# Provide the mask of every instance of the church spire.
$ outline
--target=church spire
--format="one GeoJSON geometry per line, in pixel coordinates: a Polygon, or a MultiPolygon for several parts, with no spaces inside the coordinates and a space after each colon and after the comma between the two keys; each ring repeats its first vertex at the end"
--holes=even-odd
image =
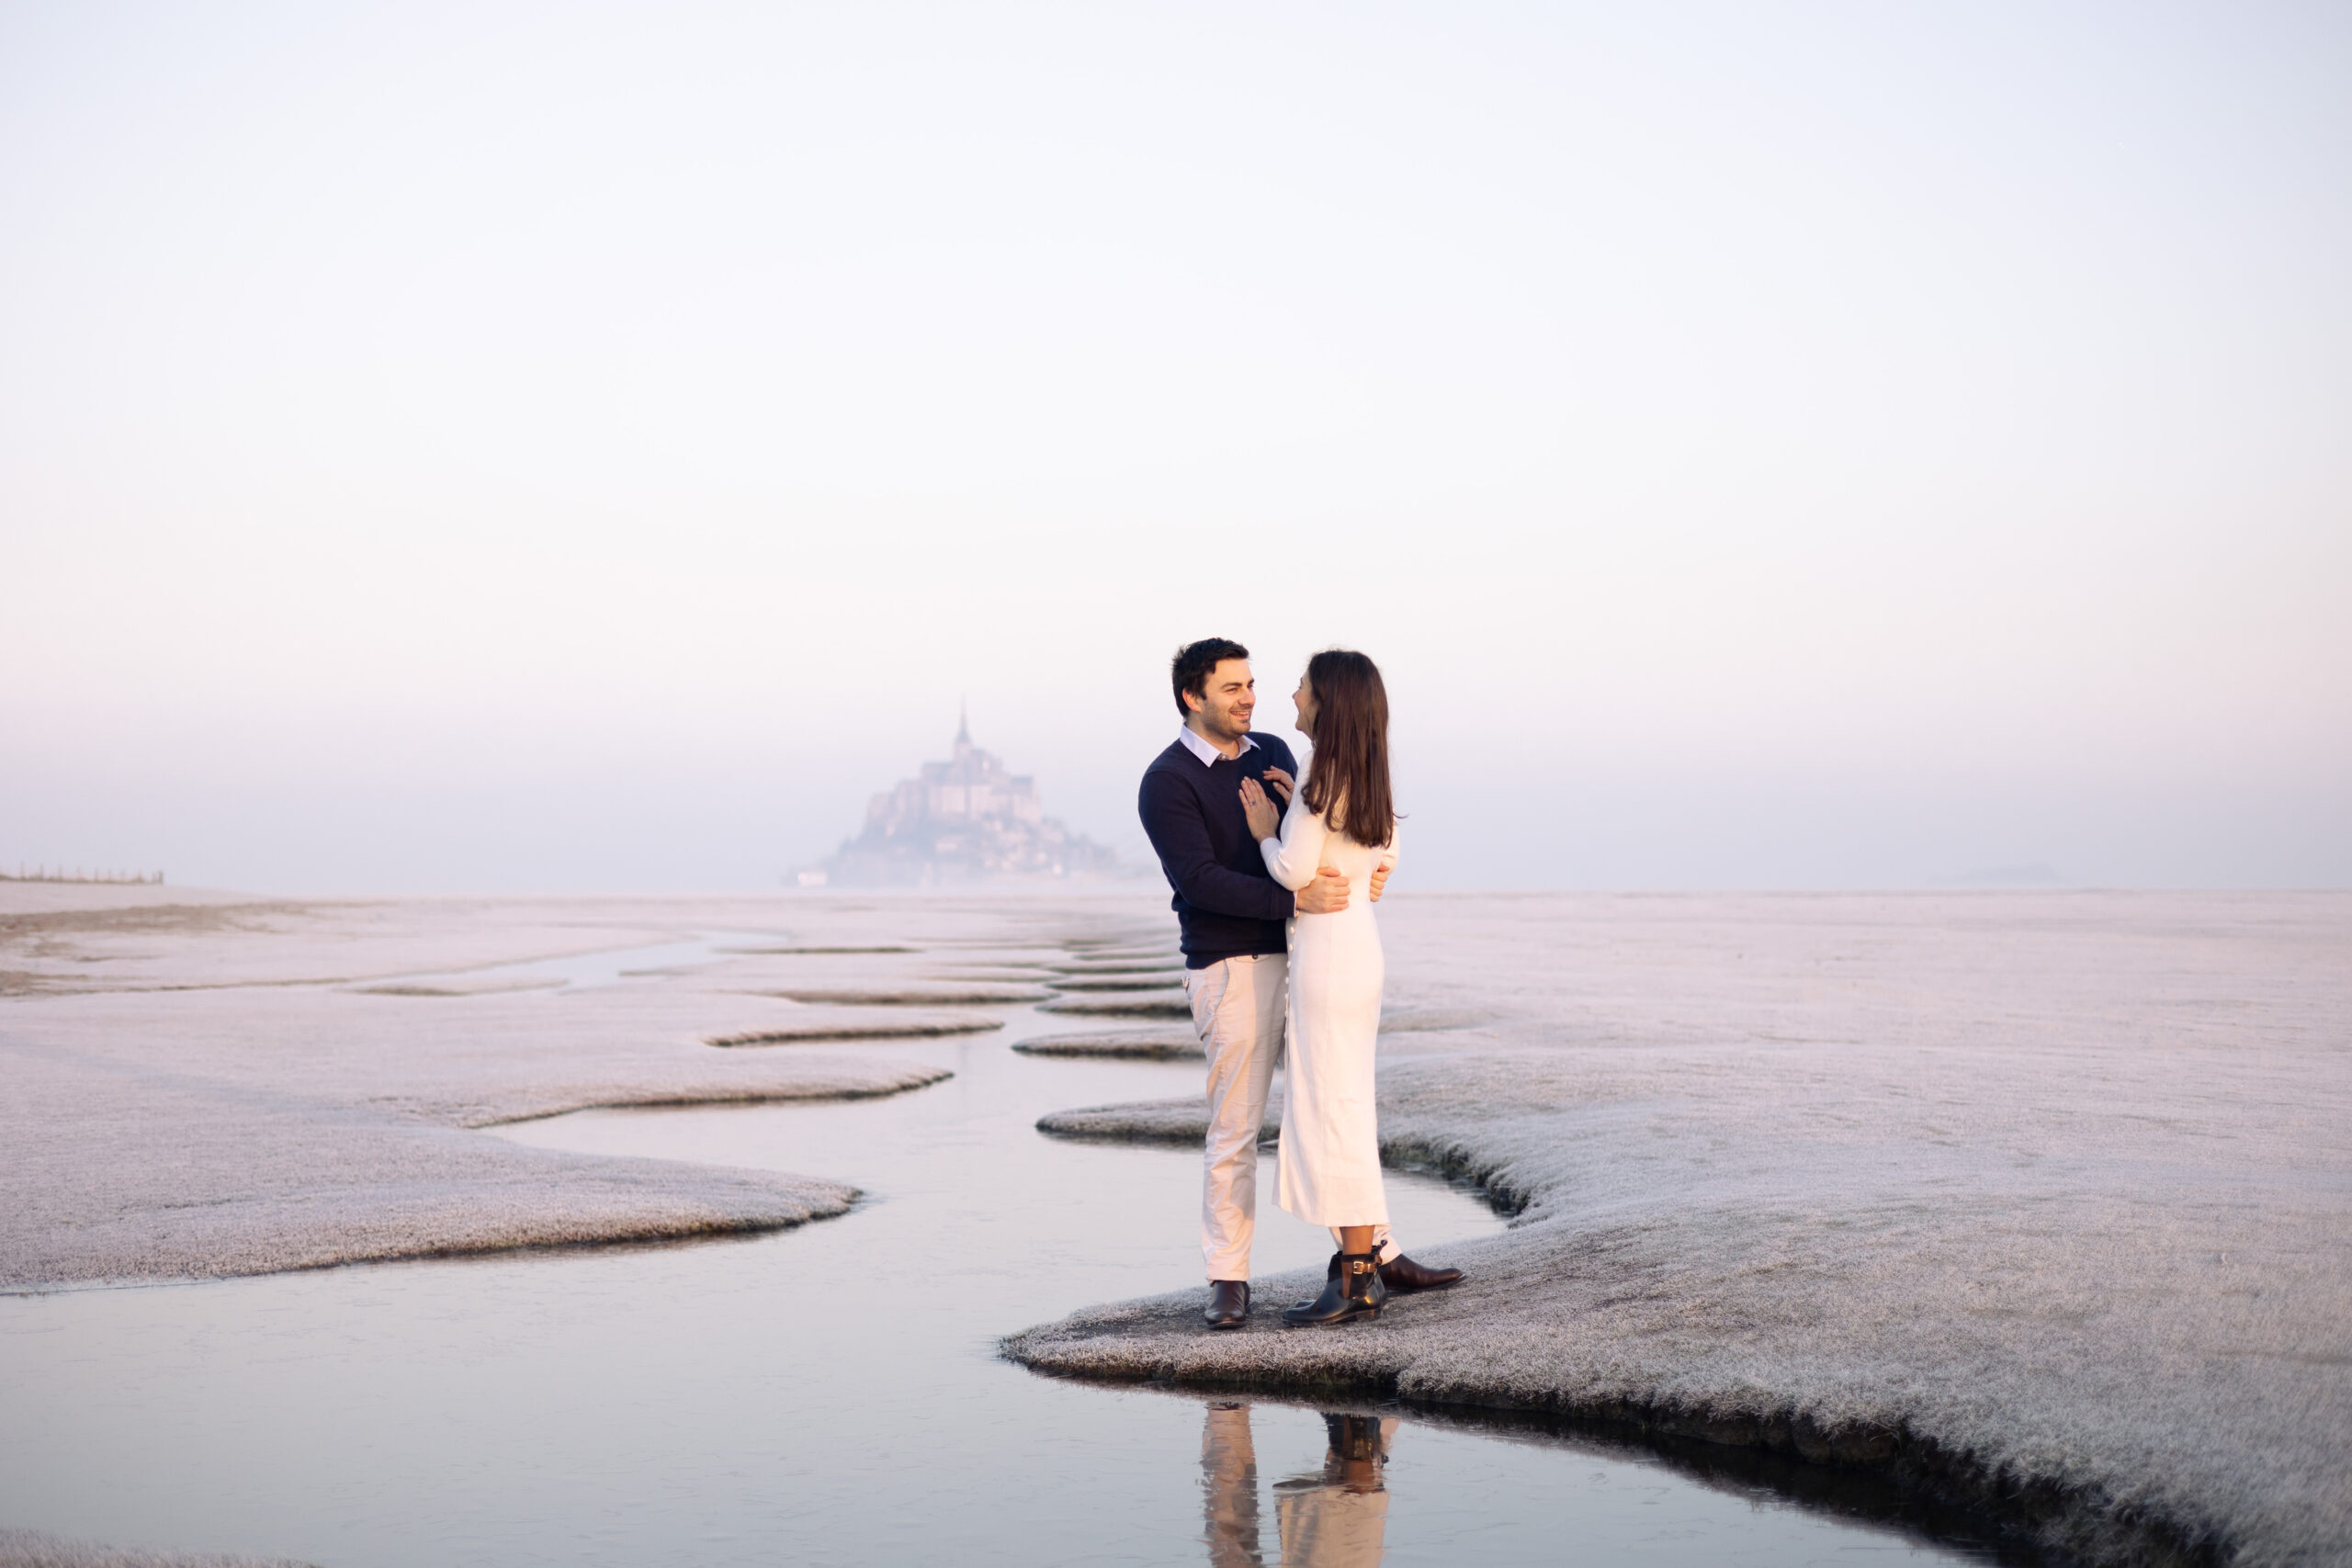
{"type": "Polygon", "coordinates": [[[970,739],[968,729],[968,698],[959,699],[959,727],[956,740],[959,747],[970,745],[970,739]]]}

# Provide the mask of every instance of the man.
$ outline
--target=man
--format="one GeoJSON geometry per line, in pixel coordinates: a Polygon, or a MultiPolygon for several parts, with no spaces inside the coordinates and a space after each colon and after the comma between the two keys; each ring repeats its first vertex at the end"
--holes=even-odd
{"type": "MultiPolygon", "coordinates": [[[[1293,914],[1336,913],[1350,901],[1346,880],[1329,868],[1295,897],[1272,880],[1240,804],[1240,783],[1250,777],[1286,798],[1299,769],[1282,739],[1250,730],[1255,688],[1247,649],[1228,639],[1208,637],[1180,649],[1171,667],[1171,686],[1184,728],[1145,773],[1139,795],[1141,819],[1173,890],[1186,962],[1185,989],[1208,1066],[1203,1219],[1204,1260],[1212,1288],[1205,1317],[1213,1328],[1238,1328],[1247,1320],[1258,1141],[1286,1016],[1286,923],[1293,914]]],[[[1426,1269],[1398,1253],[1383,1226],[1374,1239],[1383,1280],[1394,1292],[1453,1283],[1459,1271],[1426,1269]]],[[[1385,886],[1383,873],[1370,886],[1375,903],[1385,886]]]]}

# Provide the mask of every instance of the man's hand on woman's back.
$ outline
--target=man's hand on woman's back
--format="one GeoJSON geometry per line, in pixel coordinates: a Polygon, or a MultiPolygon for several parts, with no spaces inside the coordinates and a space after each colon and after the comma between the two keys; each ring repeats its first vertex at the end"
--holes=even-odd
{"type": "Polygon", "coordinates": [[[1296,912],[1303,914],[1319,914],[1338,912],[1347,908],[1350,900],[1349,886],[1345,877],[1335,869],[1328,866],[1319,869],[1315,879],[1295,895],[1296,912]]]}

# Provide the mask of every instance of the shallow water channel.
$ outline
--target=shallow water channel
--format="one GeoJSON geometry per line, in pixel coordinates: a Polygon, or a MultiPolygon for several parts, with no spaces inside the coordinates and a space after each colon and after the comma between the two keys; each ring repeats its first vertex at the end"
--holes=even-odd
{"type": "MultiPolygon", "coordinates": [[[[1193,1092],[1198,1066],[1026,1057],[1011,1041],[1074,1023],[1012,1008],[1002,1034],[867,1047],[953,1068],[949,1081],[884,1100],[582,1113],[503,1129],[503,1135],[545,1146],[786,1169],[855,1181],[868,1195],[848,1216],[758,1238],[363,1267],[205,1284],[0,1299],[0,1525],[125,1545],[287,1556],[329,1564],[1137,1563],[1291,1564],[1599,1562],[1769,1565],[1974,1557],[1973,1551],[1785,1499],[1786,1488],[1599,1438],[1470,1427],[1415,1411],[1316,1408],[1042,1379],[995,1357],[997,1337],[1091,1303],[1177,1288],[1196,1280],[1197,1154],[1047,1139],[1032,1123],[1047,1110],[1193,1092]]],[[[1395,1178],[1395,1228],[1408,1248],[1501,1228],[1476,1196],[1428,1178],[1395,1178]]],[[[1329,1238],[1266,1206],[1258,1271],[1320,1263],[1329,1238]]]]}

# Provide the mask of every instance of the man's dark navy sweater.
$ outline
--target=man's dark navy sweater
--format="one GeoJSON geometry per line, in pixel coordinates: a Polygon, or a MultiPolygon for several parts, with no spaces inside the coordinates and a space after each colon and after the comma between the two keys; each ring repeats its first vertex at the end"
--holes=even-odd
{"type": "Polygon", "coordinates": [[[1180,740],[1171,743],[1147,769],[1138,795],[1141,820],[1175,894],[1172,905],[1179,917],[1188,968],[1204,968],[1227,957],[1285,952],[1285,923],[1294,912],[1295,896],[1273,882],[1249,828],[1238,793],[1244,777],[1263,782],[1266,768],[1280,768],[1296,778],[1298,766],[1285,743],[1270,735],[1251,733],[1254,748],[1207,765],[1180,740]]]}

